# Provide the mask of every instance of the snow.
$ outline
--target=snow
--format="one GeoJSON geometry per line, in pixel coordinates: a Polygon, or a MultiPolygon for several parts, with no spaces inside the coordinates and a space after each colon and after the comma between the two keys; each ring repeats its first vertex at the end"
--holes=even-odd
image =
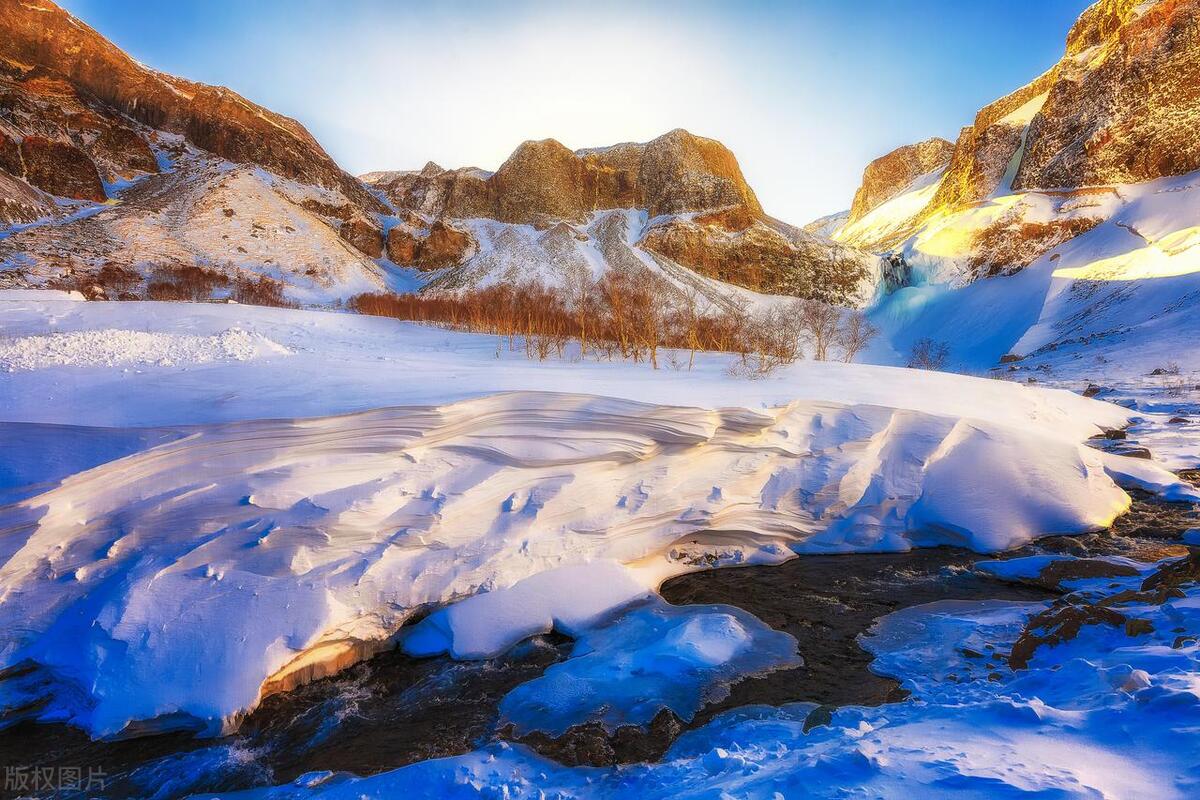
{"type": "Polygon", "coordinates": [[[501,725],[512,724],[519,737],[537,730],[558,737],[577,724],[598,724],[610,732],[627,725],[648,726],[662,709],[669,709],[686,723],[705,703],[720,701],[728,695],[728,684],[744,677],[802,664],[793,636],[774,630],[748,613],[730,606],[673,606],[660,600],[637,607],[602,627],[582,631],[568,660],[550,666],[543,675],[514,688],[500,701],[501,725]]]}
{"type": "Polygon", "coordinates": [[[417,657],[449,653],[458,659],[485,659],[500,655],[524,639],[555,630],[570,635],[576,635],[622,607],[649,598],[652,591],[615,560],[601,560],[547,570],[520,581],[510,587],[475,595],[433,613],[412,629],[403,640],[403,650],[417,657]]]}
{"type": "MultiPolygon", "coordinates": [[[[1077,557],[1065,554],[1040,554],[1031,556],[1001,560],[984,560],[976,562],[974,567],[988,574],[1007,580],[1030,580],[1039,577],[1045,568],[1054,563],[1081,560],[1077,557]]],[[[1093,559],[1135,568],[1145,572],[1151,568],[1147,565],[1122,557],[1109,556],[1093,558],[1093,559]]]]}
{"type": "Polygon", "coordinates": [[[946,167],[941,167],[914,179],[909,186],[859,219],[837,228],[831,235],[834,240],[853,246],[872,247],[879,241],[895,233],[904,231],[915,216],[927,206],[937,192],[946,167]]]}
{"type": "Polygon", "coordinates": [[[1104,428],[1122,428],[1130,412],[1065,391],[1040,389],[986,379],[854,364],[801,361],[761,380],[747,381],[729,376],[730,356],[701,353],[694,371],[659,370],[616,362],[555,360],[539,363],[500,347],[495,337],[453,332],[394,320],[336,313],[218,304],[80,302],[58,292],[0,290],[0,329],[7,338],[110,329],[211,336],[236,328],[286,347],[291,355],[265,355],[252,361],[217,361],[196,365],[150,365],[123,373],[100,367],[51,368],[7,374],[0,381],[0,403],[5,421],[125,427],[174,425],[280,417],[322,416],[389,406],[445,403],[507,391],[583,392],[661,404],[768,409],[803,400],[882,406],[934,415],[977,419],[1018,427],[1035,420],[1047,434],[1079,441],[1104,428]]]}
{"type": "Polygon", "coordinates": [[[1200,350],[1193,346],[1200,333],[1200,318],[1191,313],[1187,299],[1200,292],[1200,232],[1200,172],[1135,185],[1093,188],[1077,199],[1061,193],[1032,191],[993,197],[961,212],[936,215],[902,248],[913,270],[913,284],[879,299],[870,316],[885,332],[871,355],[883,363],[904,363],[914,341],[928,337],[949,344],[951,368],[985,371],[1007,352],[1034,357],[1021,364],[1027,371],[1045,363],[1061,379],[1129,382],[1173,361],[1188,371],[1200,370],[1200,350]],[[1097,226],[1044,253],[1016,275],[967,282],[972,273],[966,266],[976,250],[975,233],[1004,220],[1009,224],[1061,220],[1071,217],[1090,217],[1102,220],[1097,226]]]}
{"type": "Polygon", "coordinates": [[[529,360],[500,350],[495,339],[346,314],[203,304],[81,302],[53,293],[7,292],[0,295],[0,323],[8,340],[32,348],[30,337],[116,330],[204,338],[233,330],[277,344],[250,360],[183,360],[117,369],[80,360],[0,374],[4,435],[19,443],[55,435],[46,425],[72,423],[63,436],[85,450],[61,463],[30,467],[28,458],[0,447],[0,473],[11,475],[0,564],[0,668],[27,660],[42,666],[27,695],[9,693],[5,704],[44,703],[41,718],[69,720],[100,736],[139,720],[227,731],[273,687],[316,668],[329,653],[370,652],[395,640],[413,613],[478,596],[428,618],[422,647],[471,657],[490,653],[550,626],[578,631],[672,575],[711,564],[778,560],[796,552],[879,551],[948,543],[992,551],[1048,534],[1106,527],[1129,503],[1111,476],[1118,471],[1169,492],[1185,491],[1172,476],[1146,461],[1132,467],[1081,443],[1094,432],[1126,424],[1128,410],[1065,392],[960,376],[856,365],[799,363],[759,382],[731,377],[726,356],[702,355],[694,372],[656,371],[639,364],[529,360]]]}
{"type": "MultiPolygon", "coordinates": [[[[242,798],[384,798],[409,794],[469,798],[617,797],[664,798],[744,797],[881,798],[1038,796],[1080,800],[1103,797],[1127,800],[1184,800],[1200,792],[1200,740],[1193,734],[1200,723],[1200,647],[1191,642],[1172,648],[1175,627],[1195,630],[1200,621],[1200,589],[1194,585],[1161,605],[1120,605],[1121,612],[1151,621],[1153,631],[1129,637],[1121,627],[1085,625],[1074,640],[1038,649],[1026,669],[1010,670],[1004,659],[1030,615],[1046,607],[1043,603],[945,601],[907,609],[881,619],[862,643],[875,657],[874,670],[899,678],[912,697],[905,701],[871,708],[851,706],[836,709],[826,725],[806,726],[813,703],[738,708],[681,735],[661,762],[600,769],[563,767],[520,746],[496,744],[462,756],[422,762],[366,778],[311,773],[295,783],[228,796],[242,798]]],[[[1086,582],[1089,591],[1101,595],[1115,591],[1106,577],[1086,582]]]]}
{"type": "Polygon", "coordinates": [[[232,328],[221,333],[207,336],[108,329],[58,333],[0,339],[0,370],[12,372],[20,370],[35,370],[50,366],[99,366],[150,365],[167,366],[201,364],[223,360],[246,361],[266,355],[288,355],[287,349],[269,340],[237,328],[232,328]]]}

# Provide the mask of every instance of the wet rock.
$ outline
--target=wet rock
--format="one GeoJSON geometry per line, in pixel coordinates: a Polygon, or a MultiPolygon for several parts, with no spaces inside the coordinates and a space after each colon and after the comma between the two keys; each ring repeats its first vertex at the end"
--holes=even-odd
{"type": "Polygon", "coordinates": [[[1125,632],[1127,636],[1133,637],[1154,632],[1154,627],[1150,620],[1136,618],[1126,620],[1125,625],[1125,632]]]}
{"type": "Polygon", "coordinates": [[[1169,420],[1169,424],[1188,424],[1191,420],[1185,417],[1177,416],[1173,417],[1169,420]]]}
{"type": "Polygon", "coordinates": [[[1039,647],[1046,645],[1055,645],[1074,639],[1085,625],[1102,624],[1119,627],[1124,626],[1127,621],[1126,616],[1110,608],[1091,604],[1078,605],[1069,600],[1064,600],[1031,618],[1012,647],[1008,660],[1009,667],[1014,670],[1025,669],[1039,647]]]}
{"type": "Polygon", "coordinates": [[[1153,592],[1158,599],[1157,603],[1162,603],[1170,593],[1179,593],[1180,587],[1200,581],[1200,548],[1189,548],[1189,554],[1183,558],[1169,563],[1160,568],[1145,579],[1141,586],[1142,591],[1153,592]]]}
{"type": "MultiPolygon", "coordinates": [[[[648,727],[623,726],[610,733],[596,722],[573,727],[560,737],[555,738],[536,732],[517,739],[521,743],[558,762],[569,765],[608,766],[633,762],[658,760],[682,730],[682,722],[669,710],[663,709],[654,718],[648,727]]],[[[501,734],[510,739],[512,732],[510,727],[501,734]]]]}
{"type": "Polygon", "coordinates": [[[1115,563],[1099,559],[1084,558],[1055,561],[1043,568],[1036,578],[1028,581],[1049,589],[1063,590],[1063,582],[1082,579],[1110,577],[1130,577],[1138,575],[1138,570],[1127,564],[1115,563]]]}
{"type": "Polygon", "coordinates": [[[806,716],[802,731],[806,733],[814,728],[829,725],[832,721],[832,715],[835,708],[829,705],[819,705],[806,716]]]}

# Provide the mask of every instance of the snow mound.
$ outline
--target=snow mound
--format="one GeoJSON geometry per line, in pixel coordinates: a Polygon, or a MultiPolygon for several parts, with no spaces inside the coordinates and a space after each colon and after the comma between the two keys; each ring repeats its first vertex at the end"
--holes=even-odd
{"type": "MultiPolygon", "coordinates": [[[[1081,532],[1107,526],[1130,502],[1111,477],[1106,456],[1070,437],[1096,428],[1084,418],[1069,422],[1035,403],[1021,427],[874,405],[803,401],[772,409],[687,408],[576,394],[514,392],[435,406],[414,406],[303,420],[277,419],[194,426],[185,436],[63,478],[57,485],[0,509],[7,535],[0,541],[0,669],[28,661],[41,666],[27,693],[9,692],[4,705],[36,709],[42,718],[69,720],[98,735],[115,734],[133,721],[194,719],[210,732],[229,728],[266,693],[327,673],[388,644],[415,610],[506,587],[551,569],[606,559],[637,568],[648,584],[706,562],[672,555],[713,542],[724,557],[731,550],[880,551],[948,543],[988,550],[1010,547],[1044,534],[1081,532]]],[[[564,617],[541,593],[494,616],[499,644],[463,645],[464,652],[494,648],[564,617]]],[[[632,587],[596,600],[596,610],[633,592],[632,587]]],[[[1111,408],[1092,402],[1078,406],[1107,419],[1111,408]]]]}
{"type": "Polygon", "coordinates": [[[105,367],[149,365],[167,367],[231,360],[246,361],[266,355],[287,354],[286,348],[262,336],[237,328],[233,328],[214,335],[203,336],[186,334],[114,329],[91,330],[5,338],[0,339],[0,370],[10,372],[40,369],[53,366],[101,366],[105,367]]]}
{"type": "Polygon", "coordinates": [[[512,724],[518,736],[538,730],[559,737],[578,724],[599,723],[610,732],[627,725],[647,726],[664,707],[688,722],[705,703],[720,701],[728,695],[728,685],[741,678],[779,668],[802,665],[793,636],[772,629],[751,615],[732,606],[675,606],[659,601],[635,608],[609,624],[581,634],[568,661],[553,665],[540,677],[516,687],[503,698],[500,706],[501,724],[512,724]]]}
{"type": "Polygon", "coordinates": [[[405,651],[414,656],[429,656],[447,653],[458,659],[485,659],[500,655],[523,639],[557,630],[568,635],[578,634],[622,606],[649,598],[651,592],[616,561],[601,560],[593,562],[556,568],[529,577],[508,588],[478,594],[433,613],[406,635],[403,644],[405,651]]]}
{"type": "MultiPolygon", "coordinates": [[[[1200,586],[1192,584],[1162,604],[1123,604],[1120,612],[1148,622],[1138,634],[1107,624],[1084,625],[1073,640],[1040,648],[1026,669],[1010,670],[1003,661],[1031,615],[1047,607],[1042,603],[944,601],[907,609],[882,619],[862,643],[876,658],[873,669],[900,679],[913,698],[877,707],[843,707],[832,712],[825,724],[809,725],[814,703],[738,708],[682,735],[660,762],[608,768],[565,767],[521,747],[500,743],[457,757],[426,761],[366,778],[330,774],[305,776],[290,784],[229,795],[244,800],[426,796],[532,798],[565,797],[658,799],[711,797],[778,798],[1054,797],[1064,800],[1187,800],[1200,791],[1200,701],[1200,647],[1192,640],[1176,641],[1175,629],[1195,630],[1200,623],[1200,586]]],[[[1095,592],[1109,595],[1123,588],[1104,577],[1089,582],[1095,592]]]]}

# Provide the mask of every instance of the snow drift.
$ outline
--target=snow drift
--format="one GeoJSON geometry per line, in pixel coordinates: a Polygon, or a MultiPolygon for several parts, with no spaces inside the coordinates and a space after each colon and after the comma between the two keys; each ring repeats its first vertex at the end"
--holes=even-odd
{"type": "MultiPolygon", "coordinates": [[[[184,724],[212,733],[232,726],[268,692],[326,674],[387,646],[414,610],[509,586],[548,569],[603,559],[617,561],[650,589],[664,576],[707,565],[788,558],[793,551],[865,551],[949,543],[987,550],[1011,547],[1041,534],[1084,531],[1108,525],[1130,502],[1105,469],[1106,456],[1078,442],[1096,424],[1035,408],[1020,426],[871,405],[802,401],[769,410],[686,408],[583,395],[518,391],[436,406],[403,407],[313,419],[257,420],[191,427],[179,438],[63,478],[59,484],[0,510],[0,668],[32,663],[38,677],[5,690],[5,706],[38,708],[39,718],[68,720],[102,736],[184,724]]],[[[1103,404],[1081,401],[1101,424],[1124,412],[1103,404]]]]}

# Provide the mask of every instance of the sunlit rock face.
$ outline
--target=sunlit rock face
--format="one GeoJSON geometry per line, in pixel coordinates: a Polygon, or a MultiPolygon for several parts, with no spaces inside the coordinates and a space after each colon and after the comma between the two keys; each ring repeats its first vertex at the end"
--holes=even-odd
{"type": "Polygon", "coordinates": [[[1056,77],[1040,113],[1032,121],[1025,155],[1013,186],[1020,188],[1054,188],[1138,182],[1200,170],[1200,138],[1195,134],[1200,123],[1200,3],[1195,0],[1166,0],[1150,4],[1133,0],[1102,0],[1083,13],[1068,35],[1066,54],[1056,67],[1056,77]]]}
{"type": "Polygon", "coordinates": [[[862,182],[854,197],[847,222],[856,221],[873,209],[902,192],[918,177],[948,164],[955,145],[944,139],[934,137],[915,144],[903,146],[871,162],[864,171],[862,182]]]}
{"type": "Polygon", "coordinates": [[[631,143],[574,151],[553,139],[523,142],[494,174],[473,168],[446,170],[431,162],[417,172],[379,172],[363,175],[365,181],[381,189],[398,207],[434,217],[486,217],[512,223],[540,224],[553,220],[583,221],[593,211],[621,208],[644,208],[653,216],[736,206],[758,216],[763,209],[743,176],[735,156],[722,143],[677,129],[644,144],[631,143]]]}
{"type": "MultiPolygon", "coordinates": [[[[375,172],[362,176],[364,181],[382,192],[405,219],[388,233],[388,254],[393,263],[431,271],[456,266],[464,269],[439,276],[432,288],[462,289],[499,276],[508,281],[515,272],[537,272],[537,279],[554,284],[560,274],[586,272],[594,262],[627,271],[664,271],[696,285],[691,274],[759,292],[825,299],[842,304],[861,304],[878,274],[878,259],[850,246],[836,245],[823,234],[794,228],[766,215],[732,152],[719,142],[676,129],[646,143],[629,143],[572,151],[554,139],[523,142],[494,174],[474,168],[445,169],[431,162],[419,171],[375,172]],[[524,234],[487,224],[466,233],[466,220],[493,220],[546,232],[530,242],[524,234]],[[529,265],[543,262],[548,269],[534,271],[529,265]]],[[[729,290],[704,283],[699,290],[718,306],[731,303],[729,290]]]]}
{"type": "Polygon", "coordinates": [[[154,157],[135,129],[140,126],[182,135],[200,148],[235,162],[259,164],[283,177],[338,190],[364,208],[382,210],[377,201],[358,182],[341,170],[300,123],[250,102],[224,87],[210,86],[165,75],[139,64],[95,31],[51,3],[16,0],[0,5],[0,28],[6,33],[0,41],[0,70],[8,85],[2,101],[10,112],[36,110],[32,119],[21,113],[5,116],[6,124],[14,126],[18,135],[30,134],[88,142],[87,152],[102,172],[157,171],[154,157]]]}
{"type": "MultiPolygon", "coordinates": [[[[1086,10],[1068,33],[1064,57],[1037,79],[979,110],[972,124],[962,129],[941,175],[931,172],[872,207],[861,199],[884,196],[871,173],[877,164],[903,160],[912,147],[902,148],[874,162],[865,174],[850,219],[833,234],[839,241],[878,252],[908,248],[947,265],[964,280],[1019,271],[1052,249],[1096,227],[1123,206],[1119,187],[1183,175],[1200,169],[1200,137],[1194,135],[1200,118],[1200,2],[1189,0],[1146,2],[1102,0],[1086,10]]],[[[897,182],[908,175],[897,169],[897,182]]]]}

